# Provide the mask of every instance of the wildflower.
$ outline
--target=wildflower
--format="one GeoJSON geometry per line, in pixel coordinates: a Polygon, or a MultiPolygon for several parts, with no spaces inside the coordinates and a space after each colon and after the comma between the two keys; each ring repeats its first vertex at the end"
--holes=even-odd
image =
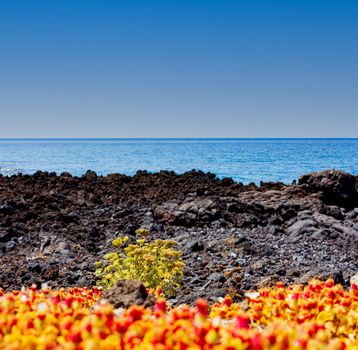
{"type": "MultiPolygon", "coordinates": [[[[129,239],[128,236],[122,238],[118,238],[113,241],[113,245],[119,248],[119,252],[113,252],[107,253],[104,257],[104,262],[97,264],[97,269],[95,274],[99,279],[98,284],[104,288],[108,288],[112,286],[120,279],[134,279],[142,281],[146,287],[154,290],[160,287],[164,295],[171,296],[180,285],[183,274],[182,252],[172,248],[177,244],[173,241],[163,240],[148,241],[144,238],[138,239],[135,244],[127,244],[129,239]]],[[[138,234],[144,233],[140,230],[138,234]]]]}
{"type": "Polygon", "coordinates": [[[139,229],[138,229],[134,232],[138,235],[143,236],[148,236],[149,234],[149,230],[147,229],[141,228],[139,229]]]}

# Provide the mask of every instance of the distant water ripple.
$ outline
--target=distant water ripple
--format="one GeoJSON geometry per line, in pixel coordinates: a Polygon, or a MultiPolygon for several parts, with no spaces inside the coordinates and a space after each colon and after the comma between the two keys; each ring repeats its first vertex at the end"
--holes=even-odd
{"type": "Polygon", "coordinates": [[[358,139],[0,139],[0,173],[7,175],[18,173],[33,173],[38,170],[53,171],[60,173],[65,171],[75,175],[81,175],[89,169],[93,170],[102,175],[110,173],[121,173],[132,175],[138,170],[146,170],[152,172],[163,170],[173,170],[180,173],[194,169],[213,172],[219,177],[231,177],[236,180],[244,183],[266,181],[281,181],[289,184],[300,175],[329,168],[334,168],[358,175],[358,139]]]}

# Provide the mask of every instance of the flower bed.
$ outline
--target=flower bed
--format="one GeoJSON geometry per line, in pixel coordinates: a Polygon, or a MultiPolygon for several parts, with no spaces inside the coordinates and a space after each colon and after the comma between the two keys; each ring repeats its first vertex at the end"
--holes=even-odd
{"type": "Polygon", "coordinates": [[[61,349],[72,350],[156,349],[163,350],[176,349],[180,350],[209,349],[231,350],[240,349],[260,350],[267,349],[329,349],[333,350],[346,349],[358,349],[357,331],[358,327],[358,287],[353,284],[348,292],[330,280],[323,282],[313,280],[306,286],[290,286],[286,288],[279,282],[275,288],[248,293],[245,305],[236,304],[228,297],[209,307],[205,300],[198,300],[196,307],[184,306],[169,308],[163,298],[158,299],[154,310],[134,305],[127,310],[114,310],[112,306],[101,300],[101,291],[97,289],[76,288],[56,291],[45,288],[39,290],[35,288],[9,293],[0,292],[0,349],[61,349]]]}

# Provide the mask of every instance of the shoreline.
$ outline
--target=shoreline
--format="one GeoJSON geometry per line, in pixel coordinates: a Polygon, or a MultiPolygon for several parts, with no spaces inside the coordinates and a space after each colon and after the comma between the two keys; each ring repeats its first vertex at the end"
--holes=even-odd
{"type": "Polygon", "coordinates": [[[32,175],[38,170],[50,172],[55,171],[58,175],[65,171],[75,176],[83,176],[88,169],[96,171],[98,175],[106,176],[110,174],[117,173],[134,176],[140,168],[154,173],[163,170],[174,170],[178,175],[196,169],[214,173],[220,178],[229,177],[246,185],[253,181],[259,187],[260,181],[269,182],[282,182],[289,185],[302,174],[332,168],[337,168],[343,171],[358,175],[358,143],[358,139],[311,138],[253,139],[135,139],[50,139],[0,140],[0,171],[5,175],[13,175],[19,173],[32,175]]]}
{"type": "Polygon", "coordinates": [[[192,171],[180,175],[167,171],[156,173],[139,172],[134,176],[115,174],[100,177],[90,171],[80,178],[66,173],[60,175],[44,172],[27,175],[0,176],[0,286],[9,290],[46,282],[52,287],[81,286],[94,286],[94,263],[111,249],[111,240],[117,236],[128,235],[134,239],[134,230],[144,227],[151,231],[150,238],[176,239],[183,253],[186,266],[183,285],[172,302],[192,302],[200,296],[212,301],[234,289],[241,295],[247,290],[272,284],[279,280],[289,283],[306,282],[312,277],[332,277],[338,282],[348,286],[349,280],[358,270],[358,204],[357,189],[358,177],[337,171],[328,171],[302,176],[295,185],[267,182],[260,186],[239,184],[229,178],[217,179],[214,174],[192,171]]]}

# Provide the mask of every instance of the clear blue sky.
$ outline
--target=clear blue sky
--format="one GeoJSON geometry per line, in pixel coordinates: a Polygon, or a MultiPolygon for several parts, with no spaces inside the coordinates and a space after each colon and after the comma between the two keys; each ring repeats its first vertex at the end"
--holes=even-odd
{"type": "Polygon", "coordinates": [[[358,137],[358,0],[337,0],[278,1],[268,0],[189,0],[152,0],[0,0],[0,137],[358,137]]]}

